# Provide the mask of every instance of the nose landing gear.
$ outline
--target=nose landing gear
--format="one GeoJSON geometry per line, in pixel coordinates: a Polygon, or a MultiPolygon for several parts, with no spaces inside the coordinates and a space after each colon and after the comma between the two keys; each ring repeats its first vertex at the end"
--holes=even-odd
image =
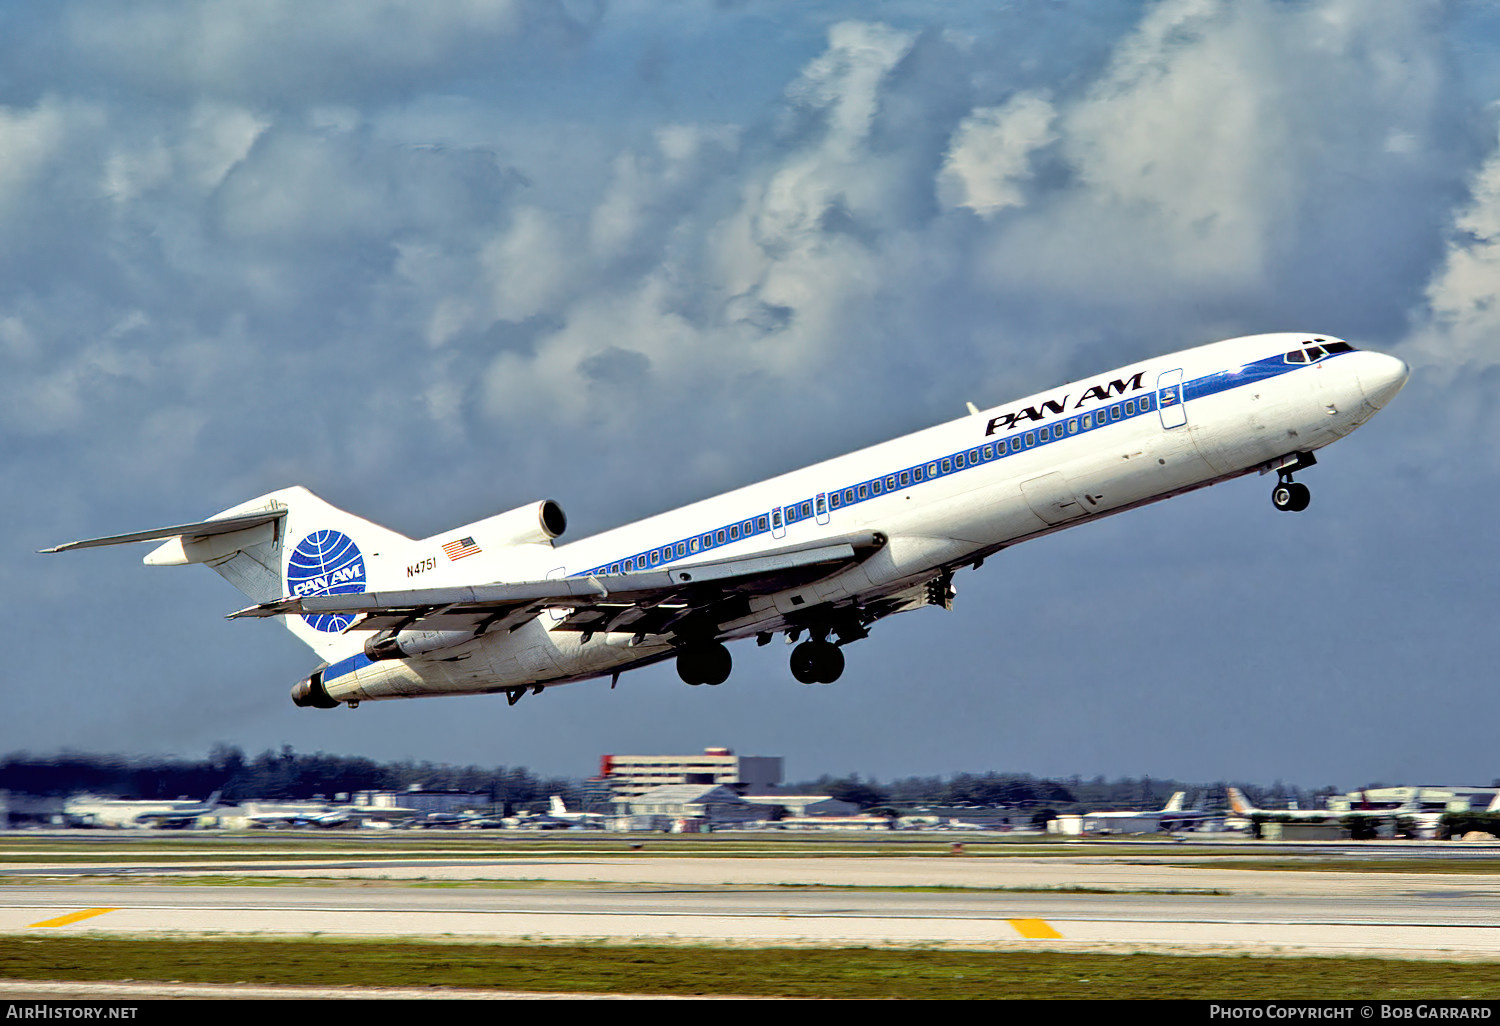
{"type": "Polygon", "coordinates": [[[1288,474],[1282,481],[1277,484],[1272,493],[1272,501],[1275,508],[1281,511],[1291,511],[1295,512],[1305,510],[1310,502],[1310,490],[1306,485],[1293,482],[1288,474]]]}
{"type": "Polygon", "coordinates": [[[1295,512],[1305,510],[1310,502],[1310,491],[1307,486],[1293,481],[1293,473],[1314,465],[1318,461],[1312,452],[1295,452],[1263,466],[1262,473],[1274,470],[1278,476],[1278,483],[1272,491],[1272,502],[1277,510],[1295,512]]]}

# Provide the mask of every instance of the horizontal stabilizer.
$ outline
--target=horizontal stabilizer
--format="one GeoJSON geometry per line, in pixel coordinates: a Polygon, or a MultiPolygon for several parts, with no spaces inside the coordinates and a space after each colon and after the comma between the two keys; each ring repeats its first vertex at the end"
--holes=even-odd
{"type": "Polygon", "coordinates": [[[53,553],[78,549],[182,537],[184,542],[248,529],[277,521],[287,516],[287,510],[283,508],[163,528],[71,542],[38,551],[45,553],[53,553]]]}

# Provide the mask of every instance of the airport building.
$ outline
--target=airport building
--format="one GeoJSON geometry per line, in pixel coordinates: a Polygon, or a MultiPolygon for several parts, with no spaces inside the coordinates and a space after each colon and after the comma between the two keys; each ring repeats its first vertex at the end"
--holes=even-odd
{"type": "Polygon", "coordinates": [[[677,832],[699,832],[725,826],[738,826],[762,822],[770,818],[770,810],[765,806],[747,802],[731,788],[719,785],[685,784],[670,784],[657,787],[619,803],[626,811],[630,829],[668,829],[677,832]]]}
{"type": "Polygon", "coordinates": [[[729,748],[709,747],[701,755],[604,755],[601,760],[600,779],[618,799],[631,799],[666,785],[681,784],[728,787],[737,794],[774,792],[782,782],[783,762],[782,757],[737,756],[729,748]]]}

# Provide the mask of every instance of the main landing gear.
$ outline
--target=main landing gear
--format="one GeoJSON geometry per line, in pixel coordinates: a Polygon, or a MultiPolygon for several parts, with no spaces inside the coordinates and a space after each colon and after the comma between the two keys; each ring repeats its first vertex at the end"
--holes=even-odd
{"type": "Polygon", "coordinates": [[[802,684],[830,684],[836,681],[842,673],[845,665],[844,655],[838,646],[826,640],[809,640],[798,645],[791,654],[790,665],[792,676],[802,684]]]}
{"type": "Polygon", "coordinates": [[[729,651],[722,643],[708,642],[689,646],[679,653],[676,660],[679,677],[687,684],[695,686],[704,684],[716,686],[728,679],[732,668],[732,661],[729,651]]]}

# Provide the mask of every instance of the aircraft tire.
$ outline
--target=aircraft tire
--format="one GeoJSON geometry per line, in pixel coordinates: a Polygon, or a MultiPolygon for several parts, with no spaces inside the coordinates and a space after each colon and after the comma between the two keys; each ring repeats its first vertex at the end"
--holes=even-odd
{"type": "Polygon", "coordinates": [[[693,686],[704,684],[715,686],[727,681],[732,669],[732,659],[726,647],[720,643],[712,642],[707,644],[692,646],[683,650],[677,657],[677,670],[680,678],[686,683],[693,686]]]}
{"type": "Polygon", "coordinates": [[[841,649],[837,646],[828,642],[824,642],[820,644],[819,661],[819,682],[825,684],[831,684],[838,680],[845,668],[845,658],[841,649]]]}
{"type": "Polygon", "coordinates": [[[1310,489],[1305,484],[1293,483],[1288,486],[1292,493],[1292,502],[1289,509],[1298,512],[1305,510],[1310,503],[1310,489]]]}
{"type": "Polygon", "coordinates": [[[790,660],[790,669],[794,679],[803,684],[814,684],[820,682],[819,662],[817,655],[818,642],[807,641],[794,648],[790,660]]]}

